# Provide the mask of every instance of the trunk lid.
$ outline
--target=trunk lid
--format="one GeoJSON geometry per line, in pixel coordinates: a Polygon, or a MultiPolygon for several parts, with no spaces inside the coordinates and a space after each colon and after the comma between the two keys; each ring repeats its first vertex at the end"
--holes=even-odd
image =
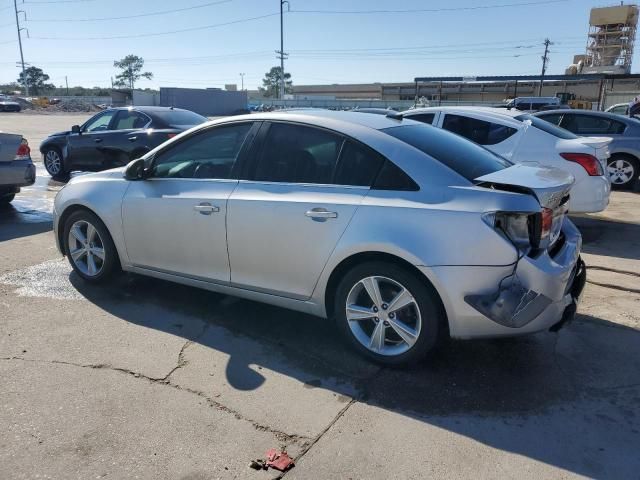
{"type": "Polygon", "coordinates": [[[21,135],[0,132],[0,162],[10,162],[14,160],[16,156],[17,151],[21,143],[22,139],[21,135]]]}
{"type": "Polygon", "coordinates": [[[567,203],[569,192],[574,181],[573,176],[561,170],[548,167],[534,167],[518,164],[477,178],[474,182],[479,186],[533,194],[538,200],[541,206],[555,211],[558,207],[567,203]]]}
{"type": "Polygon", "coordinates": [[[519,164],[475,179],[478,186],[530,194],[534,195],[542,207],[540,212],[533,215],[535,228],[538,233],[542,233],[542,228],[539,222],[544,222],[543,218],[547,217],[549,224],[549,231],[548,236],[543,247],[539,240],[541,236],[537,236],[537,240],[531,242],[532,246],[551,250],[561,236],[561,230],[568,208],[570,190],[575,180],[573,176],[559,169],[548,167],[532,167],[519,164]]]}

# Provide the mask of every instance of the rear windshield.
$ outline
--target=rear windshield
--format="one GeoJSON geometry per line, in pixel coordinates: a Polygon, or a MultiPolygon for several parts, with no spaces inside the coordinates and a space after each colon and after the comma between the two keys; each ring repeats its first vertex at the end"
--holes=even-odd
{"type": "Polygon", "coordinates": [[[578,138],[578,136],[567,130],[557,126],[547,121],[529,114],[523,114],[513,118],[523,122],[529,120],[533,126],[560,139],[574,139],[578,138]]]}
{"type": "Polygon", "coordinates": [[[458,135],[427,125],[406,125],[384,129],[382,131],[422,151],[458,173],[470,181],[487,174],[498,171],[513,165],[512,163],[481,146],[474,143],[458,135]]]}
{"type": "Polygon", "coordinates": [[[158,111],[154,112],[161,120],[171,127],[178,128],[191,127],[208,121],[207,118],[193,112],[184,110],[167,110],[165,111],[158,111]]]}

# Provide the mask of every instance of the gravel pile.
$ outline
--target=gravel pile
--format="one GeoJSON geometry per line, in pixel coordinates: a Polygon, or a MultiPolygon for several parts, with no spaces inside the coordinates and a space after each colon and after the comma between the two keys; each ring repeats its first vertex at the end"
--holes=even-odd
{"type": "Polygon", "coordinates": [[[68,99],[66,100],[62,100],[59,104],[47,106],[46,109],[47,111],[58,112],[91,112],[100,111],[101,109],[95,105],[81,100],[75,99],[68,99]]]}

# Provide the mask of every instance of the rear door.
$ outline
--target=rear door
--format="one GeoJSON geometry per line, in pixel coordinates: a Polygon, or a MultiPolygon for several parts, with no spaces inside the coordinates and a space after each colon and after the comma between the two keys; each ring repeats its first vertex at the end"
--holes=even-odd
{"type": "Polygon", "coordinates": [[[366,147],[337,133],[311,126],[281,122],[273,122],[264,126],[253,166],[248,173],[247,180],[241,180],[229,199],[227,229],[232,286],[299,299],[309,298],[327,260],[368,190],[384,159],[366,147]]]}

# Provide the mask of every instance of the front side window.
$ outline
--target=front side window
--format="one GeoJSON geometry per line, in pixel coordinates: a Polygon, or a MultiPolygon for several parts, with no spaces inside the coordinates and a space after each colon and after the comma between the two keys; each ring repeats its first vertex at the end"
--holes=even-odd
{"type": "Polygon", "coordinates": [[[459,115],[447,114],[444,119],[442,128],[467,138],[481,145],[495,145],[505,140],[517,132],[517,129],[495,123],[459,115]]]}
{"type": "Polygon", "coordinates": [[[382,131],[408,144],[421,151],[450,168],[470,181],[490,173],[512,166],[512,163],[483,147],[473,143],[459,136],[439,129],[431,128],[425,125],[406,125],[383,129],[382,131]]]}
{"type": "Polygon", "coordinates": [[[116,130],[135,129],[144,128],[151,120],[145,115],[139,112],[131,110],[120,110],[117,115],[115,125],[113,129],[116,130]]]}
{"type": "Polygon", "coordinates": [[[341,146],[344,140],[342,136],[321,129],[298,125],[279,123],[272,123],[269,128],[254,176],[254,180],[275,182],[298,183],[331,184],[341,146]]]}
{"type": "Polygon", "coordinates": [[[626,105],[618,105],[609,110],[609,113],[611,113],[623,115],[627,115],[628,113],[628,106],[626,105]]]}
{"type": "Polygon", "coordinates": [[[97,115],[88,121],[84,126],[83,131],[88,132],[96,132],[105,131],[109,130],[109,125],[116,111],[108,111],[97,115]]]}
{"type": "Polygon", "coordinates": [[[252,123],[245,123],[235,125],[221,126],[199,132],[161,152],[154,158],[151,177],[156,178],[184,178],[207,179],[227,179],[231,178],[232,169],[238,157],[248,133],[252,127],[252,123]]]}

